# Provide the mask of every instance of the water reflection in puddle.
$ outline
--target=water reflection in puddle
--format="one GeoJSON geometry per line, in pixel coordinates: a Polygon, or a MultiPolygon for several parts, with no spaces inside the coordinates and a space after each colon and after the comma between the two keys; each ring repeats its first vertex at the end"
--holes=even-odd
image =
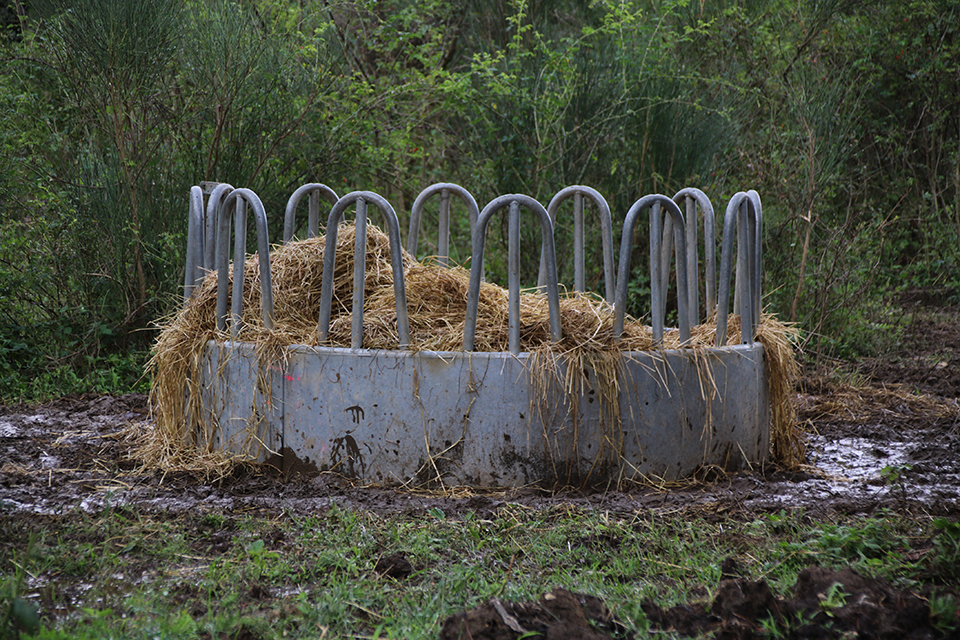
{"type": "Polygon", "coordinates": [[[848,437],[835,440],[828,440],[820,436],[810,436],[808,443],[809,448],[814,452],[811,456],[814,465],[832,479],[853,481],[883,479],[884,469],[902,466],[908,462],[908,449],[913,444],[893,441],[880,443],[857,437],[848,437]]]}
{"type": "Polygon", "coordinates": [[[807,440],[809,461],[808,476],[800,480],[774,482],[766,485],[766,491],[752,496],[744,503],[754,508],[769,507],[807,508],[820,504],[833,504],[839,500],[852,506],[862,502],[864,506],[876,504],[876,500],[955,502],[960,498],[957,487],[960,481],[955,467],[938,464],[925,464],[915,460],[918,442],[880,441],[856,437],[829,439],[819,435],[809,435],[807,440]]]}

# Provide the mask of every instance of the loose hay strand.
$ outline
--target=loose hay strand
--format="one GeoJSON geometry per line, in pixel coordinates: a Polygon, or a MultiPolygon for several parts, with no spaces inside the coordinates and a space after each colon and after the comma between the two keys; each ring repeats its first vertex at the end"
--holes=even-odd
{"type": "Polygon", "coordinates": [[[768,371],[769,399],[771,411],[771,438],[772,454],[775,460],[790,468],[796,468],[805,462],[806,456],[805,443],[796,424],[796,408],[792,397],[800,372],[800,367],[794,353],[793,343],[798,339],[799,331],[795,325],[780,322],[772,315],[762,314],[761,321],[757,329],[757,339],[763,345],[768,371]]]}

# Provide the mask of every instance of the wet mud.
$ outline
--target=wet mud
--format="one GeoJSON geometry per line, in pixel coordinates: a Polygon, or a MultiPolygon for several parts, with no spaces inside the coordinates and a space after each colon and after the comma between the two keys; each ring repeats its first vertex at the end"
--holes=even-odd
{"type": "MultiPolygon", "coordinates": [[[[706,468],[694,480],[667,484],[640,484],[601,491],[547,490],[531,487],[479,492],[462,489],[426,493],[357,484],[332,474],[299,473],[295,468],[282,475],[253,467],[240,467],[226,477],[211,479],[192,474],[143,471],[132,455],[137,435],[150,428],[147,401],[143,395],[67,397],[41,406],[0,406],[0,517],[28,517],[32,514],[60,515],[124,505],[147,511],[172,514],[309,514],[333,505],[388,514],[420,515],[438,507],[450,517],[468,513],[489,519],[508,503],[548,509],[560,504],[621,513],[690,513],[713,520],[753,518],[799,508],[813,518],[890,511],[908,516],[960,518],[960,322],[960,309],[920,313],[910,324],[897,354],[845,368],[810,372],[797,384],[795,399],[800,427],[807,436],[807,461],[797,469],[785,469],[772,465],[729,474],[706,468]]],[[[794,638],[873,637],[929,638],[918,618],[916,596],[847,572],[833,575],[813,566],[803,573],[791,599],[775,599],[767,586],[731,574],[712,588],[713,601],[665,610],[650,602],[643,606],[655,628],[672,629],[695,637],[710,634],[718,638],[754,638],[762,619],[811,611],[812,628],[795,630],[794,638]],[[829,625],[820,624],[822,596],[836,583],[842,584],[848,603],[829,612],[829,625]]],[[[516,638],[530,632],[553,638],[628,637],[601,602],[557,589],[534,603],[490,602],[446,621],[442,637],[516,638]],[[566,627],[550,626],[562,618],[566,627]]],[[[404,558],[389,558],[377,571],[395,577],[411,570],[404,558]]]]}

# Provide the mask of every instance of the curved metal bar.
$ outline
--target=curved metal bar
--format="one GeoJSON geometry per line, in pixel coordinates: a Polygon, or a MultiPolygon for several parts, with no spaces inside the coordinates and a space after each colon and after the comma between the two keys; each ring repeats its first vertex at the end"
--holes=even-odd
{"type": "Polygon", "coordinates": [[[215,260],[215,251],[219,244],[217,239],[219,212],[223,198],[234,189],[230,184],[220,183],[213,190],[208,198],[205,219],[203,263],[203,268],[209,271],[215,270],[218,264],[215,260]]]}
{"type": "MultiPolygon", "coordinates": [[[[656,216],[660,222],[662,232],[659,256],[660,264],[658,269],[661,295],[659,297],[660,307],[655,314],[665,318],[666,308],[666,301],[669,282],[671,259],[671,251],[678,252],[673,241],[674,233],[672,216],[668,215],[664,218],[661,214],[661,203],[654,203],[651,208],[651,215],[656,216]]],[[[677,252],[678,263],[681,257],[677,252]]]]}
{"type": "MultiPolygon", "coordinates": [[[[623,335],[627,290],[630,273],[631,251],[633,243],[633,235],[640,211],[650,208],[651,323],[655,343],[663,340],[664,322],[660,272],[662,263],[660,259],[662,244],[660,213],[655,210],[655,204],[665,208],[669,217],[673,217],[674,237],[678,256],[686,256],[686,244],[683,215],[676,203],[666,195],[652,194],[640,198],[630,209],[625,218],[621,241],[619,266],[614,307],[614,334],[617,339],[623,335]]],[[[687,304],[688,298],[688,281],[685,260],[678,260],[677,266],[679,327],[681,342],[687,342],[690,338],[690,325],[687,304]]]]}
{"type": "Polygon", "coordinates": [[[366,250],[367,228],[367,202],[362,198],[358,198],[356,203],[353,283],[352,304],[351,345],[353,349],[362,349],[363,321],[363,308],[365,297],[366,250]]]}
{"type": "Polygon", "coordinates": [[[754,213],[755,236],[754,243],[754,268],[753,272],[754,294],[754,309],[753,318],[755,323],[759,324],[762,312],[762,233],[763,229],[762,220],[762,207],[759,195],[755,190],[749,190],[747,195],[753,205],[754,213]]]}
{"type": "Polygon", "coordinates": [[[520,353],[520,291],[521,287],[520,272],[520,207],[517,200],[510,200],[508,214],[508,350],[514,354],[520,353]]]}
{"type": "Polygon", "coordinates": [[[441,194],[441,204],[439,218],[438,256],[440,264],[447,266],[449,255],[449,197],[451,193],[458,196],[467,208],[472,236],[474,232],[479,214],[479,208],[475,199],[469,191],[454,183],[437,183],[426,188],[417,196],[412,207],[407,245],[407,250],[411,255],[416,256],[423,207],[430,198],[437,194],[441,194]]]}
{"type": "Polygon", "coordinates": [[[341,197],[331,210],[327,223],[318,328],[320,343],[327,340],[330,322],[333,291],[333,279],[336,261],[336,246],[338,225],[350,204],[357,203],[357,229],[355,243],[354,286],[353,298],[351,348],[362,349],[362,327],[366,257],[366,204],[373,204],[380,210],[387,224],[391,250],[391,264],[393,273],[399,341],[399,347],[404,348],[410,345],[409,324],[404,282],[402,249],[398,219],[394,210],[387,200],[375,193],[367,191],[356,191],[341,197]]]}
{"type": "Polygon", "coordinates": [[[293,237],[295,229],[295,220],[296,208],[303,197],[309,194],[308,213],[308,225],[307,238],[316,237],[319,232],[319,196],[323,194],[333,206],[340,199],[333,189],[321,183],[309,183],[301,186],[290,196],[285,209],[283,240],[284,244],[290,241],[293,237]]]}
{"type": "MultiPolygon", "coordinates": [[[[612,219],[609,205],[600,193],[590,187],[579,185],[565,187],[552,198],[546,209],[554,226],[559,208],[564,201],[572,197],[574,198],[574,291],[585,292],[584,224],[583,217],[583,198],[589,198],[595,204],[600,218],[605,288],[605,300],[613,305],[615,292],[615,275],[613,251],[612,219]]],[[[544,254],[541,250],[541,265],[537,286],[543,288],[545,280],[544,254]]]]}
{"type": "MultiPolygon", "coordinates": [[[[679,205],[683,200],[685,208],[688,283],[690,287],[689,307],[691,314],[691,324],[699,324],[699,246],[697,220],[697,206],[703,213],[703,218],[705,289],[705,315],[708,319],[715,310],[716,304],[716,256],[715,215],[711,202],[704,192],[695,188],[685,188],[674,194],[673,201],[679,205]]],[[[668,236],[665,228],[664,235],[665,240],[668,236]]]]}
{"type": "Polygon", "coordinates": [[[734,267],[734,276],[733,305],[734,313],[740,314],[742,324],[748,320],[744,315],[744,309],[743,305],[749,290],[752,290],[752,285],[748,285],[750,263],[748,259],[750,243],[750,225],[746,224],[747,213],[746,208],[746,199],[741,199],[739,204],[736,233],[737,242],[736,251],[736,261],[734,267]]]}
{"type": "Polygon", "coordinates": [[[751,236],[755,239],[759,236],[757,229],[759,219],[754,201],[747,193],[738,192],[731,199],[726,208],[721,252],[720,277],[718,297],[716,345],[721,347],[726,344],[733,257],[734,232],[737,232],[737,258],[735,307],[740,315],[741,325],[741,343],[746,344],[753,342],[757,320],[754,316],[754,311],[760,303],[754,299],[758,290],[754,282],[755,269],[758,276],[756,241],[751,243],[751,236]]]}
{"type": "MultiPolygon", "coordinates": [[[[274,308],[266,212],[260,199],[252,190],[243,188],[230,192],[219,206],[216,257],[218,276],[217,301],[217,330],[225,330],[226,316],[228,269],[228,240],[230,232],[229,212],[233,209],[245,211],[245,204],[249,204],[253,211],[256,225],[261,288],[261,311],[264,325],[269,331],[274,328],[274,308]]],[[[231,303],[231,336],[236,339],[240,329],[240,319],[242,315],[242,295],[244,275],[244,252],[234,254],[234,291],[231,303]]],[[[238,226],[234,229],[236,236],[246,236],[245,226],[238,226]]],[[[238,240],[234,247],[242,246],[238,240]]],[[[241,215],[245,219],[245,212],[241,215]]]]}
{"type": "MultiPolygon", "coordinates": [[[[470,278],[464,332],[463,351],[473,351],[475,336],[487,225],[492,216],[503,207],[510,206],[509,235],[509,253],[508,258],[511,301],[514,295],[519,299],[519,207],[525,207],[534,213],[540,220],[546,259],[546,283],[552,340],[559,341],[562,337],[559,297],[552,222],[545,208],[536,200],[526,195],[512,194],[497,197],[487,205],[479,215],[476,228],[473,234],[470,278]]],[[[510,348],[513,353],[519,353],[519,303],[515,312],[512,305],[510,311],[510,348]]]]}
{"type": "Polygon", "coordinates": [[[199,186],[192,186],[190,190],[186,259],[184,279],[184,293],[183,298],[185,303],[191,298],[202,277],[204,241],[204,225],[203,192],[199,186]]]}
{"type": "Polygon", "coordinates": [[[242,270],[246,255],[247,235],[247,211],[246,200],[238,198],[233,205],[234,211],[233,233],[234,241],[234,275],[232,284],[231,303],[231,335],[236,338],[242,322],[242,301],[245,273],[241,273],[240,277],[236,277],[237,269],[237,257],[240,256],[240,264],[242,270]]]}

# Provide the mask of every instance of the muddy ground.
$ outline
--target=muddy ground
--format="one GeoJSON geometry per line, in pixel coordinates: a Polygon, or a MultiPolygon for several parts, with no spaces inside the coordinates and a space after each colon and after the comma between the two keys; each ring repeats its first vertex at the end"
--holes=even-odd
{"type": "MultiPolygon", "coordinates": [[[[807,435],[807,463],[793,470],[774,465],[729,475],[706,471],[698,481],[668,486],[631,486],[619,491],[589,493],[528,488],[487,493],[461,492],[445,496],[358,486],[334,476],[286,479],[246,468],[214,483],[188,474],[142,473],[129,455],[133,445],[129,425],[149,420],[144,395],[67,397],[41,406],[0,406],[0,512],[7,517],[30,513],[61,514],[77,509],[92,512],[122,504],[146,510],[175,513],[314,512],[335,502],[342,507],[416,516],[438,506],[449,516],[470,511],[487,518],[508,502],[544,509],[560,503],[624,513],[641,511],[692,512],[710,518],[748,518],[798,508],[813,517],[889,512],[960,519],[960,309],[907,309],[908,327],[895,355],[845,366],[830,366],[807,372],[795,390],[799,425],[807,435]]],[[[643,606],[653,624],[696,636],[709,631],[722,638],[752,637],[753,622],[773,612],[800,612],[835,581],[860,597],[846,614],[862,637],[936,637],[923,625],[923,603],[914,596],[849,572],[834,574],[814,567],[802,574],[791,600],[777,600],[766,585],[740,578],[733,566],[716,589],[709,615],[704,604],[665,610],[650,602],[643,606]],[[864,622],[880,626],[870,632],[864,622]]],[[[622,637],[622,631],[600,601],[558,590],[533,603],[490,603],[446,621],[442,637],[513,638],[537,630],[550,637],[622,637]]],[[[834,637],[814,623],[796,637],[834,637]]],[[[842,632],[846,618],[838,615],[829,620],[832,630],[842,632]]]]}

